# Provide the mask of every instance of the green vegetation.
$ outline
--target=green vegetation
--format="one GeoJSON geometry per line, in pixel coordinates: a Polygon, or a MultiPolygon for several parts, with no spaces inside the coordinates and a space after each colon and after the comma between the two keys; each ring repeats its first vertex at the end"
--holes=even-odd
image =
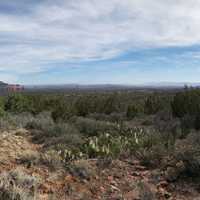
{"type": "Polygon", "coordinates": [[[178,93],[175,96],[172,102],[171,103],[173,114],[176,117],[180,118],[182,123],[182,128],[184,132],[189,133],[190,131],[190,129],[194,129],[199,130],[200,128],[200,90],[198,89],[189,88],[185,88],[184,92],[178,93]]]}
{"type": "MultiPolygon", "coordinates": [[[[123,91],[125,92],[90,92],[62,94],[50,94],[46,95],[38,94],[14,94],[0,98],[0,130],[9,130],[19,128],[25,128],[30,131],[32,135],[32,139],[35,144],[41,144],[43,149],[43,155],[38,155],[32,154],[23,156],[18,162],[27,163],[27,166],[38,165],[44,165],[53,170],[63,167],[68,171],[73,162],[77,160],[96,159],[115,159],[132,158],[137,159],[144,165],[150,168],[159,168],[165,169],[166,176],[168,180],[175,180],[182,177],[188,177],[192,175],[200,178],[199,169],[200,169],[199,152],[200,138],[198,132],[200,128],[200,89],[187,88],[176,93],[169,92],[146,93],[123,91]]],[[[2,187],[3,195],[9,195],[6,190],[10,189],[14,196],[18,191],[18,186],[8,184],[2,187]]],[[[81,166],[76,166],[71,172],[76,174],[80,170],[81,166]]],[[[0,180],[1,182],[5,175],[1,175],[0,180]]],[[[25,194],[30,196],[24,198],[32,198],[30,194],[25,194]]],[[[12,175],[6,174],[11,179],[12,175]]]]}

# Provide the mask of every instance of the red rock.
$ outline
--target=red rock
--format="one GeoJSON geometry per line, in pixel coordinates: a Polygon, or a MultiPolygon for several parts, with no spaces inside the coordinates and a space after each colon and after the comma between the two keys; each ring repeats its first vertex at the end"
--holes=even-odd
{"type": "Polygon", "coordinates": [[[124,196],[126,200],[139,200],[140,199],[139,196],[139,191],[135,190],[131,191],[125,194],[124,196]]]}
{"type": "Polygon", "coordinates": [[[107,178],[109,182],[110,180],[110,182],[114,180],[113,176],[108,176],[107,178]]]}
{"type": "Polygon", "coordinates": [[[105,190],[105,189],[102,185],[100,188],[101,193],[102,192],[106,191],[105,190]]]}

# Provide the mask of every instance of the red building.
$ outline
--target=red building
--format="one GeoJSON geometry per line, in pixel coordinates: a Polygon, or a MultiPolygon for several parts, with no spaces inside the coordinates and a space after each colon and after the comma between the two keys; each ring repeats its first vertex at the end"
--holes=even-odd
{"type": "Polygon", "coordinates": [[[7,91],[10,92],[20,92],[24,90],[24,86],[22,86],[18,84],[11,84],[13,85],[8,85],[7,87],[7,91]]]}

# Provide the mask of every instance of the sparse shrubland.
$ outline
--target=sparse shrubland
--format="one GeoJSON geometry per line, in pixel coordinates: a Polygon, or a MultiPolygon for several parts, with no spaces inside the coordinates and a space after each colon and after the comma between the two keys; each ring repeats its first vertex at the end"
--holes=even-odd
{"type": "MultiPolygon", "coordinates": [[[[60,169],[70,172],[73,176],[88,180],[95,176],[96,170],[88,162],[88,160],[95,160],[107,163],[109,161],[102,169],[110,166],[113,160],[138,160],[140,164],[152,170],[159,169],[165,176],[167,181],[174,181],[193,176],[200,179],[200,148],[200,139],[198,131],[200,128],[200,89],[187,88],[176,93],[172,92],[145,93],[123,92],[116,93],[110,92],[95,93],[61,94],[50,94],[46,95],[38,94],[14,94],[0,98],[0,131],[7,131],[22,128],[28,130],[31,134],[31,139],[32,143],[41,146],[41,153],[30,152],[16,161],[27,168],[34,168],[38,166],[45,166],[51,171],[59,171],[60,169]]],[[[12,174],[5,173],[0,176],[0,199],[4,198],[17,200],[26,199],[31,199],[32,195],[31,191],[24,188],[24,179],[20,184],[12,174]],[[10,183],[14,180],[14,184],[10,183]]]]}

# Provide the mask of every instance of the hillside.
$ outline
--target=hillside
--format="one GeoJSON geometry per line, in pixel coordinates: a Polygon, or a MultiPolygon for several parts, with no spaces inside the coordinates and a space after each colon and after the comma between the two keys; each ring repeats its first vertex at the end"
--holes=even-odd
{"type": "Polygon", "coordinates": [[[105,199],[110,200],[160,200],[169,199],[192,200],[199,196],[199,193],[194,190],[194,185],[182,182],[172,183],[168,183],[158,170],[150,170],[134,159],[113,160],[100,160],[96,159],[78,160],[68,166],[64,167],[59,166],[58,160],[50,154],[45,154],[43,150],[43,145],[38,145],[33,142],[33,135],[28,131],[23,129],[7,132],[2,132],[0,135],[1,147],[0,145],[0,193],[5,195],[3,199],[11,200],[8,197],[9,194],[16,195],[17,192],[20,196],[20,200],[33,199],[26,194],[35,192],[37,200],[46,200],[50,199],[63,200],[65,199],[70,200],[93,200],[91,199],[101,200],[105,199]],[[15,181],[15,188],[8,184],[6,189],[1,184],[5,184],[5,178],[9,181],[15,181]]]}
{"type": "Polygon", "coordinates": [[[177,93],[171,93],[164,91],[157,93],[124,91],[120,92],[77,92],[60,94],[54,93],[44,94],[20,93],[2,96],[0,103],[0,200],[94,200],[194,200],[200,198],[200,120],[199,116],[200,110],[200,89],[187,88],[177,93]]]}

